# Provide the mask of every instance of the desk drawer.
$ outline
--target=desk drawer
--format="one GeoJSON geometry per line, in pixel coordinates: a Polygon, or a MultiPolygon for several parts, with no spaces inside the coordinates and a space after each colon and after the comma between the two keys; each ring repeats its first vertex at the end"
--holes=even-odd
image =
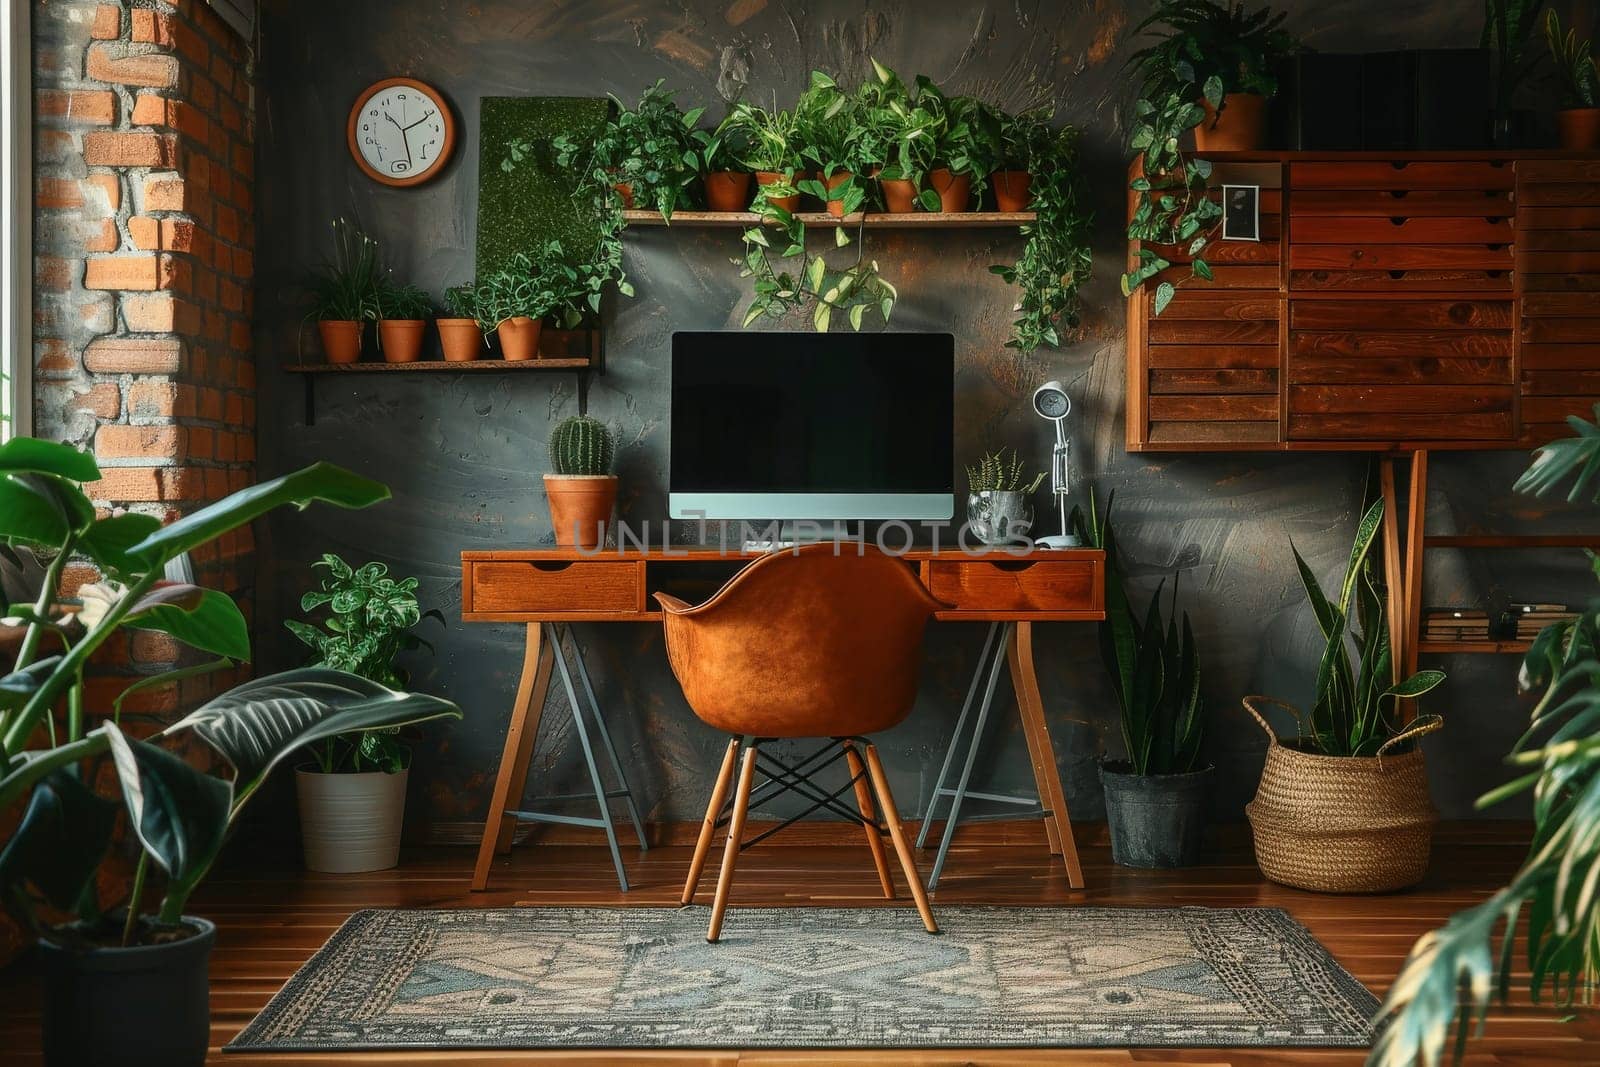
{"type": "Polygon", "coordinates": [[[959,560],[933,560],[928,563],[928,587],[934,596],[960,610],[979,612],[1060,612],[1096,610],[1100,608],[1100,591],[1095,564],[1083,561],[963,559],[959,560]]]}
{"type": "Polygon", "coordinates": [[[545,613],[550,614],[592,612],[635,613],[641,611],[642,585],[640,565],[632,562],[542,560],[538,561],[476,562],[471,567],[471,603],[473,612],[545,613]]]}

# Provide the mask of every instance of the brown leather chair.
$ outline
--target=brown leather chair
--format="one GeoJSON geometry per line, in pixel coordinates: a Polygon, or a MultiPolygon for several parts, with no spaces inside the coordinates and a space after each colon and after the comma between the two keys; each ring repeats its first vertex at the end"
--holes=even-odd
{"type": "Polygon", "coordinates": [[[929,617],[943,605],[930,595],[906,564],[869,547],[825,543],[767,555],[744,568],[706,602],[695,607],[662,592],[654,595],[663,608],[668,658],[694,713],[708,724],[732,735],[712,794],[683,892],[682,903],[691,904],[743,750],[707,940],[717,941],[739,852],[787,823],[742,843],[757,766],[770,778],[757,792],[767,798],[791,790],[813,802],[809,811],[824,809],[862,823],[886,898],[895,896],[881,835],[887,828],[926,930],[937,929],[875,747],[863,735],[891,728],[905,718],[914,703],[922,637],[929,617]],[[790,766],[759,750],[767,740],[829,737],[828,745],[790,766]],[[813,784],[810,776],[843,758],[851,779],[835,792],[813,784]],[[848,808],[840,798],[853,787],[856,807],[848,808]]]}

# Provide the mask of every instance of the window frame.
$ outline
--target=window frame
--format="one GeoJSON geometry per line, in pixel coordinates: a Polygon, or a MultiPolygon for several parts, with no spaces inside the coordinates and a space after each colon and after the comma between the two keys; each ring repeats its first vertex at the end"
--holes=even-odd
{"type": "Polygon", "coordinates": [[[0,383],[5,395],[0,402],[11,417],[9,423],[0,423],[0,440],[29,434],[32,428],[33,290],[32,72],[30,0],[5,0],[4,32],[0,47],[0,64],[5,73],[0,89],[0,212],[0,322],[0,362],[9,379],[0,383]]]}

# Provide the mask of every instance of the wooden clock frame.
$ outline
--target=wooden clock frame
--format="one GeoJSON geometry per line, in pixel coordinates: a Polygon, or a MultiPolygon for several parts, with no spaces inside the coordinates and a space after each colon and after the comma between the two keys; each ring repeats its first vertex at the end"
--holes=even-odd
{"type": "Polygon", "coordinates": [[[404,188],[423,184],[434,179],[445,169],[454,150],[457,134],[455,117],[444,94],[434,86],[416,79],[405,77],[392,77],[372,83],[359,92],[351,108],[347,122],[347,146],[354,160],[363,173],[372,180],[391,187],[404,188]],[[358,120],[364,106],[380,91],[397,86],[404,86],[425,94],[439,102],[441,117],[444,125],[443,142],[439,155],[440,163],[415,176],[399,178],[378,171],[369,164],[359,149],[357,139],[358,120]]]}

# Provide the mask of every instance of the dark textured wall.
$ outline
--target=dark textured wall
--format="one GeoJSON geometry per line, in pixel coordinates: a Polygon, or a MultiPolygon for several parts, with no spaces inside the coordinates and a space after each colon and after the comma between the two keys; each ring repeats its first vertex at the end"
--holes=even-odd
{"type": "MultiPolygon", "coordinates": [[[[1290,538],[1325,578],[1341,572],[1368,464],[1358,456],[1131,457],[1122,451],[1124,307],[1116,289],[1124,196],[1117,108],[1126,100],[1125,35],[1147,6],[1118,0],[996,3],[688,0],[679,3],[360,0],[318,5],[271,0],[264,4],[261,55],[258,299],[263,477],[325,457],[390,482],[395,501],[359,514],[315,512],[274,518],[261,559],[262,667],[287,666],[297,653],[273,621],[293,612],[307,562],[323,551],[383,560],[421,578],[425,599],[451,616],[434,657],[415,661],[415,683],[461,702],[467,721],[427,732],[415,758],[412,814],[445,823],[483,817],[521,656],[518,628],[459,623],[459,550],[551,542],[541,482],[549,422],[577,409],[573,384],[560,378],[517,376],[376,376],[317,383],[318,421],[305,425],[300,382],[274,369],[296,359],[300,275],[321,257],[329,217],[352,212],[379,241],[396,272],[437,292],[468,277],[473,259],[479,97],[510,94],[633,96],[658,77],[682,88],[682,102],[718,104],[718,85],[745,77],[753,97],[791,99],[814,66],[857,80],[872,57],[1013,108],[1047,98],[1087,133],[1087,157],[1101,212],[1083,339],[1060,350],[1020,354],[1004,347],[1012,294],[984,268],[1018,251],[1015,235],[984,231],[871,235],[868,248],[902,290],[894,328],[952,330],[958,338],[957,458],[1000,443],[1046,458],[1048,428],[1027,411],[1027,394],[1043,379],[1061,377],[1074,394],[1074,459],[1081,476],[1117,494],[1119,531],[1143,591],[1179,568],[1201,646],[1220,818],[1239,818],[1258,776],[1264,740],[1239,711],[1239,695],[1258,692],[1305,700],[1320,646],[1288,553],[1290,538]],[[457,109],[464,138],[444,177],[416,190],[388,190],[362,177],[345,150],[344,117],[358,89],[397,73],[438,85],[457,109]]],[[[669,336],[674,329],[737,329],[746,295],[728,258],[739,250],[735,231],[648,230],[629,234],[627,258],[639,295],[607,310],[608,374],[594,386],[589,407],[619,433],[624,516],[634,522],[663,516],[669,336]]],[[[690,715],[665,665],[658,634],[643,627],[583,631],[600,690],[652,818],[697,819],[722,742],[690,715]]],[[[1430,702],[1449,725],[1429,747],[1437,801],[1447,815],[1463,816],[1480,790],[1503,777],[1500,758],[1524,720],[1510,659],[1453,659],[1451,684],[1430,702]]],[[[1037,631],[1042,687],[1074,815],[1102,816],[1093,760],[1122,746],[1090,625],[1047,625],[1037,631]]],[[[1482,5],[1461,0],[1297,0],[1289,26],[1321,49],[1474,45],[1482,5]]],[[[978,626],[939,626],[930,639],[923,694],[911,719],[882,742],[903,808],[922,812],[982,635],[978,626]]],[[[1441,459],[1429,520],[1439,529],[1554,527],[1547,511],[1508,492],[1523,459],[1504,455],[1441,459]]],[[[1509,559],[1438,557],[1429,602],[1470,602],[1489,589],[1573,599],[1588,595],[1580,558],[1531,571],[1509,559]]],[[[534,779],[576,786],[578,769],[564,714],[548,714],[534,779]]],[[[1028,781],[1024,745],[1008,713],[991,737],[989,778],[1005,789],[1028,781]]]]}

